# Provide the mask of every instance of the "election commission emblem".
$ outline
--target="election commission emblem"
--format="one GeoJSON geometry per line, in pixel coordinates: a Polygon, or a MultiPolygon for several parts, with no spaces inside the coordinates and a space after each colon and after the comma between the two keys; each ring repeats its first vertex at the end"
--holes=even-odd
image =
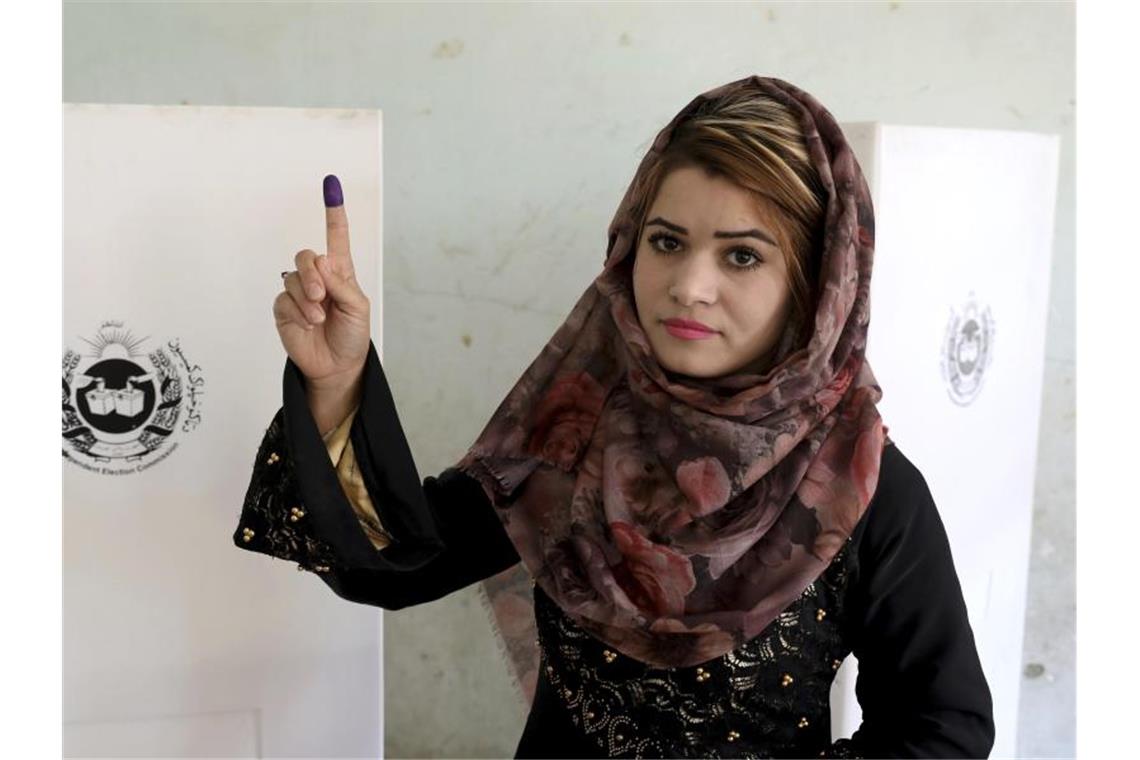
{"type": "Polygon", "coordinates": [[[63,458],[85,469],[103,474],[126,474],[143,470],[163,460],[177,448],[179,436],[193,430],[201,422],[200,399],[204,383],[200,367],[187,359],[177,338],[151,349],[144,347],[150,338],[135,338],[121,321],[103,322],[93,338],[81,338],[89,347],[83,351],[65,349],[63,360],[62,402],[63,458]]]}
{"type": "Polygon", "coordinates": [[[965,305],[959,310],[952,309],[946,328],[941,359],[942,375],[950,398],[956,403],[963,406],[971,404],[980,394],[985,376],[993,355],[994,321],[989,307],[980,304],[974,293],[970,292],[965,305]]]}

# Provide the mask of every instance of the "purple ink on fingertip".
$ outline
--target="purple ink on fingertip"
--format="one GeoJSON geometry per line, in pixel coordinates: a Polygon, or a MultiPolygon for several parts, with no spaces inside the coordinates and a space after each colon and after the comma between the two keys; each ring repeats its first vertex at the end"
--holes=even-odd
{"type": "Polygon", "coordinates": [[[335,207],[343,205],[343,192],[338,178],[334,175],[330,174],[325,177],[323,184],[324,202],[327,207],[335,207]]]}

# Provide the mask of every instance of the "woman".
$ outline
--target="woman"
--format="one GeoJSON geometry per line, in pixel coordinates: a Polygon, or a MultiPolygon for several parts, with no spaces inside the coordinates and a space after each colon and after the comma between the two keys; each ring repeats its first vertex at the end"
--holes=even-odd
{"type": "Polygon", "coordinates": [[[538,640],[517,633],[519,591],[508,582],[491,584],[495,612],[520,671],[537,661],[532,709],[516,754],[521,757],[692,756],[988,756],[993,740],[992,707],[942,523],[923,477],[890,440],[875,405],[882,393],[865,358],[874,231],[870,193],[855,158],[831,114],[810,95],[779,79],[752,76],[697,96],[656,136],[611,222],[604,268],[507,396],[459,464],[420,482],[368,331],[368,302],[353,274],[343,202],[335,177],[325,178],[329,254],[301,251],[273,308],[285,350],[284,405],[265,435],[235,540],[238,546],[298,561],[346,599],[393,609],[428,601],[507,570],[529,582],[538,640]],[[864,721],[854,736],[831,743],[828,696],[836,668],[852,651],[860,664],[856,690],[864,721]]]}

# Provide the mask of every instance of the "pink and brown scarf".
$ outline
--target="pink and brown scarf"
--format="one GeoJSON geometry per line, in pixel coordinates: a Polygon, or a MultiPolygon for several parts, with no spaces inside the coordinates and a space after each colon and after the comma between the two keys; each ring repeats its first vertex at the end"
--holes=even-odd
{"type": "Polygon", "coordinates": [[[610,225],[604,266],[563,323],[499,406],[458,467],[482,483],[523,563],[484,582],[499,631],[527,699],[533,698],[538,656],[534,631],[532,583],[541,587],[576,623],[615,650],[655,667],[688,667],[725,654],[758,634],[828,566],[866,509],[877,483],[882,449],[889,442],[876,405],[882,393],[865,358],[874,239],[873,205],[860,166],[832,114],[809,94],[780,79],[750,76],[698,95],[663,128],[644,157],[610,225]],[[661,156],[676,126],[708,99],[742,88],[766,92],[787,104],[799,118],[810,154],[827,194],[814,329],[806,346],[784,344],[769,372],[706,379],[670,376],[657,363],[635,313],[629,265],[639,234],[632,210],[641,178],[661,156]]]}

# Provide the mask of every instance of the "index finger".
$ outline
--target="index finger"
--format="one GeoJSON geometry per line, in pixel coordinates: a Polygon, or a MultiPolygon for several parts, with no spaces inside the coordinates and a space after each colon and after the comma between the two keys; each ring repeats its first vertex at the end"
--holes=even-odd
{"type": "Polygon", "coordinates": [[[338,178],[331,174],[324,178],[323,189],[326,214],[327,253],[331,264],[344,275],[352,271],[352,262],[349,241],[349,233],[347,216],[344,205],[342,189],[338,178]]]}

